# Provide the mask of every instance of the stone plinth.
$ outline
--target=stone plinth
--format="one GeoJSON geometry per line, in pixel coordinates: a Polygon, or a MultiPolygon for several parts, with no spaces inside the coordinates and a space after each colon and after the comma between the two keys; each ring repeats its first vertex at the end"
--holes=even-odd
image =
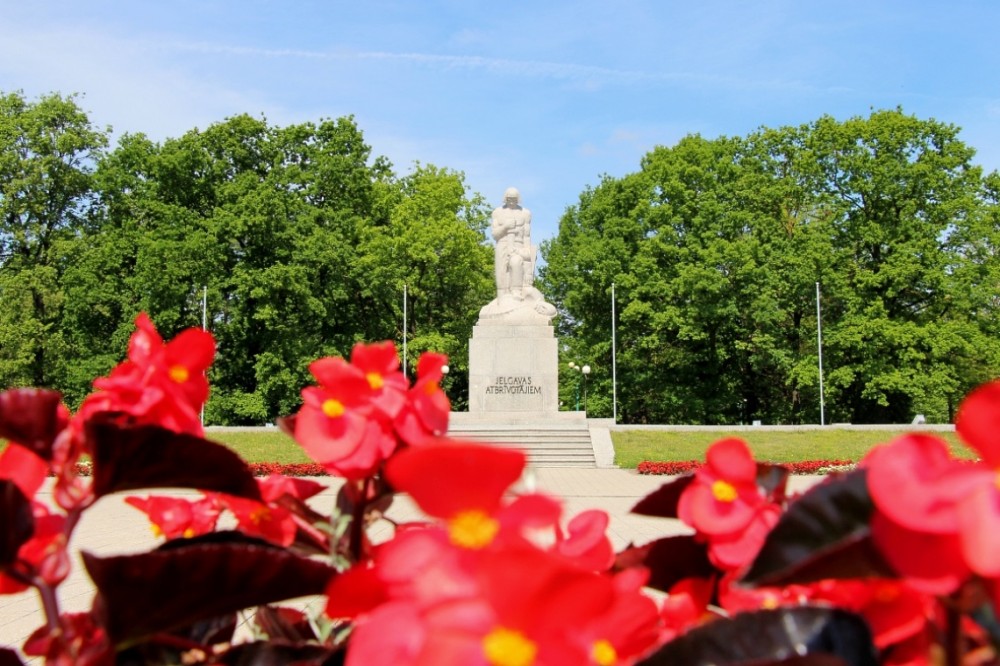
{"type": "Polygon", "coordinates": [[[474,327],[469,350],[469,413],[518,412],[552,413],[558,411],[558,349],[552,326],[544,325],[490,323],[485,326],[482,322],[474,327]]]}

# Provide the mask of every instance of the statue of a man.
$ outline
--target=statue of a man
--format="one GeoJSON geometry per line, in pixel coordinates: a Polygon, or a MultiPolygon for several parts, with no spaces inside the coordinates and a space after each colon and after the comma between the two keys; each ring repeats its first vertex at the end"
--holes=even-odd
{"type": "Polygon", "coordinates": [[[518,300],[522,300],[524,296],[524,288],[533,286],[536,249],[530,242],[531,212],[520,205],[520,196],[518,190],[512,187],[504,191],[503,206],[493,210],[491,232],[496,243],[495,254],[495,273],[498,297],[511,296],[518,300]]]}
{"type": "Polygon", "coordinates": [[[545,301],[543,295],[534,286],[534,276],[537,248],[531,244],[531,213],[521,206],[519,192],[513,186],[504,192],[503,205],[492,212],[491,232],[495,242],[495,274],[497,289],[497,297],[480,311],[480,323],[548,324],[556,312],[555,307],[545,301]]]}

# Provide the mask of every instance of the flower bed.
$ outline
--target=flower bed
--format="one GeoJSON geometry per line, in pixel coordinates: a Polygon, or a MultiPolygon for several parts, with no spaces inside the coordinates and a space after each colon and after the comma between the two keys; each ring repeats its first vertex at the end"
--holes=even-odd
{"type": "MultiPolygon", "coordinates": [[[[814,460],[783,463],[776,464],[786,469],[792,474],[824,474],[833,471],[847,471],[855,465],[853,461],[841,460],[814,460]]],[[[636,469],[640,474],[653,475],[678,475],[692,472],[703,466],[704,462],[691,460],[692,461],[641,461],[636,469]]]]}
{"type": "MultiPolygon", "coordinates": [[[[311,477],[328,475],[321,465],[314,463],[292,463],[286,464],[271,462],[246,463],[253,475],[257,477],[265,477],[275,473],[291,477],[311,477]]],[[[843,460],[816,460],[784,463],[777,463],[792,474],[823,474],[835,471],[847,471],[855,466],[855,462],[843,460]]],[[[700,461],[691,460],[689,461],[641,461],[637,467],[638,473],[648,475],[680,475],[694,471],[705,464],[700,461]]],[[[76,463],[76,473],[81,476],[91,476],[92,464],[88,462],[76,463]]],[[[51,471],[50,476],[55,474],[51,471]]]]}

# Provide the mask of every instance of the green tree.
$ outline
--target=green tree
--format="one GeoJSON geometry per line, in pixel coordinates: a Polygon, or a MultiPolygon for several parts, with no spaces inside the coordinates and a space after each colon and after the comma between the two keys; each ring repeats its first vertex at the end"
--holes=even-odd
{"type": "MultiPolygon", "coordinates": [[[[996,308],[989,291],[996,288],[996,177],[984,178],[953,126],[916,119],[894,110],[842,122],[827,118],[798,128],[762,129],[743,139],[686,137],[672,148],[657,148],[642,159],[641,170],[586,191],[561,221],[559,235],[543,248],[548,263],[541,276],[546,292],[560,308],[568,359],[610,366],[610,284],[617,285],[621,415],[633,422],[794,422],[819,420],[815,285],[821,282],[828,413],[838,420],[900,422],[921,412],[938,421],[947,419],[960,396],[974,384],[998,373],[997,357],[988,337],[996,330],[996,308]]],[[[594,372],[591,385],[591,407],[609,415],[610,380],[594,372]]]]}
{"type": "Polygon", "coordinates": [[[445,385],[456,410],[468,405],[468,342],[480,308],[491,300],[494,287],[492,271],[492,248],[486,241],[485,232],[489,217],[489,209],[480,195],[467,193],[463,174],[429,165],[417,165],[412,173],[400,179],[387,226],[373,226],[359,250],[358,270],[369,277],[362,291],[363,298],[377,304],[393,324],[391,338],[402,340],[402,287],[407,286],[407,314],[408,366],[412,371],[420,352],[437,351],[448,355],[451,371],[445,385]]]}
{"type": "Polygon", "coordinates": [[[67,259],[83,228],[92,199],[92,167],[107,144],[107,131],[95,129],[74,98],[52,94],[30,102],[20,92],[0,94],[0,299],[5,304],[0,313],[0,381],[4,385],[60,386],[66,367],[66,340],[59,323],[65,298],[60,285],[67,259]]]}

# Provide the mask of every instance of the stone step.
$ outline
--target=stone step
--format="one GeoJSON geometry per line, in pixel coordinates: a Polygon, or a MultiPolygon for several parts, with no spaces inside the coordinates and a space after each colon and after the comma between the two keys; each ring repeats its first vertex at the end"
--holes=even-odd
{"type": "Polygon", "coordinates": [[[526,453],[529,464],[539,467],[596,467],[596,460],[589,430],[585,420],[579,419],[559,422],[541,421],[530,423],[490,423],[480,419],[468,420],[453,419],[447,435],[454,438],[485,442],[519,449],[526,453]]]}

